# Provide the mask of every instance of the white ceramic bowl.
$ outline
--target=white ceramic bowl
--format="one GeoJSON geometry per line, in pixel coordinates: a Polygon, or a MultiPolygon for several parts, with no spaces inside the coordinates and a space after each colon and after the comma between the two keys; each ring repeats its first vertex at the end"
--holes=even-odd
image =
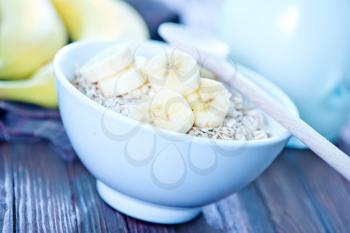
{"type": "MultiPolygon", "coordinates": [[[[205,139],[159,129],[147,124],[144,124],[107,109],[84,95],[71,84],[76,68],[80,66],[100,50],[110,46],[110,43],[78,42],[65,47],[57,54],[54,64],[57,81],[60,111],[66,131],[77,154],[83,163],[97,179],[97,188],[100,195],[110,206],[126,214],[142,220],[160,223],[180,223],[191,219],[198,215],[202,206],[210,204],[240,190],[263,172],[279,154],[288,141],[291,134],[274,121],[268,118],[269,129],[272,133],[272,137],[266,140],[245,142],[205,139]]],[[[239,65],[239,70],[263,87],[286,106],[287,110],[297,114],[297,109],[290,99],[278,88],[255,73],[239,65]]],[[[136,52],[146,56],[150,56],[160,51],[160,46],[166,46],[159,42],[149,41],[142,44],[136,52]]]]}

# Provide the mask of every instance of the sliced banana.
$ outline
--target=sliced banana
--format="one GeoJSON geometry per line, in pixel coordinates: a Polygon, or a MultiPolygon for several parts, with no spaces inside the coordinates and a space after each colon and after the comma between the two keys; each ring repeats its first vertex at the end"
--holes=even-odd
{"type": "Polygon", "coordinates": [[[198,65],[195,59],[189,55],[183,52],[177,51],[172,51],[168,52],[165,52],[162,54],[157,55],[150,59],[145,67],[144,71],[152,85],[172,90],[181,94],[186,95],[192,92],[198,88],[199,84],[200,70],[198,65]]]}
{"type": "Polygon", "coordinates": [[[191,94],[186,97],[193,111],[195,118],[195,126],[202,128],[213,128],[222,126],[225,118],[229,111],[231,103],[230,100],[231,94],[227,90],[222,83],[211,79],[201,78],[199,88],[195,92],[191,94]]]}
{"type": "Polygon", "coordinates": [[[184,97],[176,92],[166,89],[162,89],[150,98],[137,103],[132,104],[129,108],[129,116],[135,119],[143,122],[150,123],[161,128],[171,130],[177,132],[185,133],[189,131],[192,127],[194,123],[194,116],[190,106],[184,97]]]}
{"type": "Polygon", "coordinates": [[[129,66],[113,76],[109,78],[98,81],[98,85],[104,95],[109,97],[113,96],[117,96],[126,94],[142,86],[146,82],[146,78],[141,72],[140,68],[146,63],[146,58],[140,56],[135,58],[135,62],[130,65],[129,66]]]}
{"type": "Polygon", "coordinates": [[[176,92],[166,89],[162,89],[152,97],[149,110],[153,124],[161,128],[183,133],[188,132],[192,127],[194,123],[194,116],[190,106],[184,97],[176,92]]]}
{"type": "Polygon", "coordinates": [[[120,44],[113,46],[110,48],[106,49],[99,53],[80,68],[78,72],[82,77],[86,78],[87,81],[92,83],[115,76],[117,74],[122,70],[129,66],[129,65],[133,63],[133,53],[128,44],[120,44]]]}

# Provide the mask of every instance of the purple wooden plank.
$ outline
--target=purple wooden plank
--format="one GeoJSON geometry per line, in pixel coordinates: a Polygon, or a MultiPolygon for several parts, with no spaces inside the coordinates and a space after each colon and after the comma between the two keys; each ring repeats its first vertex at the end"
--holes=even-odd
{"type": "Polygon", "coordinates": [[[350,184],[340,177],[325,164],[307,151],[296,151],[288,150],[255,182],[237,194],[205,208],[203,215],[191,222],[182,225],[168,226],[147,223],[126,217],[110,208],[98,197],[95,187],[95,180],[79,162],[68,165],[59,160],[48,144],[42,142],[31,145],[23,144],[0,145],[0,228],[5,232],[59,232],[152,232],[257,232],[348,232],[349,224],[348,211],[350,207],[350,184]],[[12,187],[14,191],[14,201],[12,195],[12,187]],[[13,229],[14,219],[16,221],[13,229]]]}
{"type": "Polygon", "coordinates": [[[18,143],[9,145],[9,156],[11,160],[13,175],[13,181],[15,216],[15,228],[16,232],[30,233],[33,232],[48,232],[65,233],[76,232],[76,222],[74,209],[72,208],[71,193],[69,182],[66,172],[65,164],[56,156],[47,143],[41,143],[29,144],[18,143]]]}
{"type": "Polygon", "coordinates": [[[111,208],[100,199],[96,191],[96,184],[95,180],[87,170],[83,166],[80,162],[78,162],[68,165],[68,173],[70,178],[73,195],[72,196],[74,203],[74,207],[77,220],[78,232],[94,233],[101,232],[108,232],[113,233],[124,232],[128,232],[125,217],[111,208]]]}
{"type": "MultiPolygon", "coordinates": [[[[277,232],[282,232],[286,233],[291,232],[298,232],[317,233],[328,232],[324,224],[319,217],[318,213],[313,204],[304,185],[304,183],[298,175],[299,170],[289,163],[288,157],[292,151],[286,150],[281,156],[257,181],[257,186],[262,196],[269,211],[270,217],[274,224],[275,230],[277,232]]],[[[294,156],[298,159],[303,159],[301,154],[296,153],[294,156]]]]}
{"type": "MultiPolygon", "coordinates": [[[[239,194],[235,194],[237,195],[232,195],[216,204],[215,207],[217,210],[217,212],[222,219],[221,218],[222,225],[221,230],[225,232],[235,233],[237,232],[246,233],[251,232],[250,225],[248,219],[247,214],[239,198],[239,194]]],[[[207,218],[208,222],[212,222],[211,221],[207,218]]]]}
{"type": "Polygon", "coordinates": [[[213,205],[206,207],[204,211],[204,215],[209,225],[216,229],[226,232],[249,232],[270,233],[274,232],[274,227],[268,215],[268,211],[262,198],[258,192],[255,184],[251,184],[240,192],[229,197],[213,205]]]}
{"type": "Polygon", "coordinates": [[[175,232],[173,226],[154,224],[137,220],[133,218],[127,217],[126,218],[129,232],[132,233],[171,233],[175,232]]]}
{"type": "Polygon", "coordinates": [[[212,206],[205,207],[203,212],[207,215],[204,218],[204,214],[201,215],[192,221],[188,222],[189,223],[182,224],[175,226],[176,228],[176,232],[181,233],[195,233],[199,232],[204,233],[213,233],[222,232],[221,228],[215,225],[214,224],[213,222],[209,223],[208,220],[208,216],[209,214],[212,218],[211,213],[213,213],[210,207],[212,206]]]}
{"type": "Polygon", "coordinates": [[[12,175],[8,152],[8,148],[7,144],[0,144],[0,232],[13,232],[13,221],[14,223],[13,214],[13,188],[12,175]]]}
{"type": "Polygon", "coordinates": [[[338,174],[329,166],[318,158],[311,151],[305,151],[301,152],[298,152],[298,156],[293,156],[291,153],[289,162],[295,167],[299,168],[297,173],[301,179],[306,190],[315,207],[320,218],[328,232],[346,233],[350,232],[350,219],[349,215],[350,205],[350,183],[338,174]]]}
{"type": "Polygon", "coordinates": [[[238,194],[242,206],[245,210],[247,219],[246,221],[249,223],[249,227],[252,232],[267,233],[274,233],[274,227],[273,223],[270,218],[269,214],[269,210],[266,208],[265,201],[261,195],[257,187],[256,183],[253,183],[238,194]]]}

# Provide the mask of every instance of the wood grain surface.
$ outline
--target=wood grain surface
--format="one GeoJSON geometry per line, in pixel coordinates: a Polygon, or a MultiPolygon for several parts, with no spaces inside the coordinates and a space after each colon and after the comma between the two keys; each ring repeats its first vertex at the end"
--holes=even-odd
{"type": "Polygon", "coordinates": [[[109,232],[113,233],[124,232],[157,232],[205,233],[209,232],[270,233],[277,232],[290,233],[301,232],[310,233],[335,232],[346,233],[350,232],[350,183],[341,177],[326,164],[309,151],[285,150],[267,171],[253,183],[241,191],[215,204],[205,207],[202,214],[195,220],[185,224],[168,226],[146,223],[123,215],[115,211],[107,205],[98,197],[95,187],[95,180],[79,161],[68,163],[61,161],[47,142],[41,141],[30,144],[22,143],[0,144],[0,231],[4,233],[11,232],[29,233],[44,232],[64,233],[77,232],[86,233],[109,232]]]}

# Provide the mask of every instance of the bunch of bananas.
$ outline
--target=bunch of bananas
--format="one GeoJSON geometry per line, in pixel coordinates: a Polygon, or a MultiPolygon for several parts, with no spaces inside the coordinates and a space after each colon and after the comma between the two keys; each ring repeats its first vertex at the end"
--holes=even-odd
{"type": "Polygon", "coordinates": [[[150,36],[147,27],[141,16],[129,5],[121,0],[0,0],[0,99],[22,101],[48,107],[57,107],[57,100],[53,70],[51,62],[57,51],[67,43],[69,37],[72,41],[81,40],[98,40],[109,41],[124,38],[146,39],[150,36]]]}

